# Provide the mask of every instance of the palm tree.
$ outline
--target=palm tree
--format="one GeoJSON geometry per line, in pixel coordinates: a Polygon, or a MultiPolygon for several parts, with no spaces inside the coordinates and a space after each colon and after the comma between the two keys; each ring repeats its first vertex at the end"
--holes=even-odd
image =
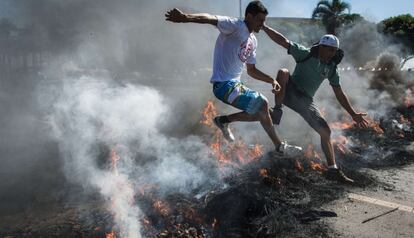
{"type": "Polygon", "coordinates": [[[314,19],[320,19],[325,27],[328,34],[336,34],[335,30],[341,25],[341,20],[345,15],[349,14],[351,7],[349,3],[339,0],[333,0],[329,1],[325,0],[320,0],[317,5],[317,7],[313,10],[312,17],[314,19]],[[343,13],[348,10],[347,14],[343,13]]]}

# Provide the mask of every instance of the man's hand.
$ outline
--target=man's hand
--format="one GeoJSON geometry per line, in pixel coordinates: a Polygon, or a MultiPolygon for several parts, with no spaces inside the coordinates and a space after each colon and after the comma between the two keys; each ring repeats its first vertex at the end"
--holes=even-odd
{"type": "Polygon", "coordinates": [[[279,83],[275,80],[274,80],[272,84],[272,91],[274,94],[278,93],[281,89],[281,87],[279,83]]]}
{"type": "Polygon", "coordinates": [[[186,14],[185,14],[180,10],[176,8],[173,9],[168,11],[165,15],[167,21],[175,22],[178,23],[187,22],[187,18],[186,14]]]}
{"type": "Polygon", "coordinates": [[[364,128],[370,127],[369,126],[369,122],[363,117],[368,115],[366,114],[368,113],[354,113],[356,114],[352,116],[353,120],[356,122],[357,126],[364,128]]]}

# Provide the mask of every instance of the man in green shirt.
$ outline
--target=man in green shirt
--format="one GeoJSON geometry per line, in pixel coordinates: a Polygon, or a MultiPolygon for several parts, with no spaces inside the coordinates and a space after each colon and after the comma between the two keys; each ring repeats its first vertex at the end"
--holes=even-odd
{"type": "Polygon", "coordinates": [[[312,98],[324,79],[328,79],[336,97],[341,105],[352,117],[355,122],[360,126],[367,127],[368,123],[364,117],[368,114],[356,112],[351,106],[347,97],[342,90],[339,80],[339,74],[335,63],[333,59],[336,55],[339,47],[339,41],[337,37],[333,35],[324,35],[320,40],[317,47],[315,47],[311,55],[311,49],[296,43],[288,40],[285,36],[264,24],[263,29],[266,33],[274,42],[287,49],[289,54],[296,60],[297,64],[292,76],[287,69],[278,70],[277,79],[282,89],[278,92],[275,91],[275,107],[272,113],[273,121],[279,122],[282,114],[282,103],[293,110],[300,114],[305,120],[321,137],[321,147],[327,159],[328,169],[325,176],[329,179],[347,183],[353,183],[353,180],[347,177],[337,166],[331,140],[331,131],[329,125],[320,113],[312,98]]]}

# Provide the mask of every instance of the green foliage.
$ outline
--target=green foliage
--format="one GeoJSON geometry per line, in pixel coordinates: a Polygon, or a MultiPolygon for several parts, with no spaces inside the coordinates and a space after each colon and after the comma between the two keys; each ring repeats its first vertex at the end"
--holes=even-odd
{"type": "Polygon", "coordinates": [[[409,14],[404,14],[406,15],[401,15],[393,17],[388,18],[380,22],[379,25],[383,33],[392,35],[398,40],[402,42],[406,47],[408,47],[410,52],[413,53],[414,51],[414,17],[409,14]]]}
{"type": "Polygon", "coordinates": [[[330,34],[336,34],[336,30],[340,25],[341,27],[344,17],[346,9],[349,14],[351,8],[350,4],[341,0],[333,0],[329,1],[325,0],[320,0],[317,5],[312,14],[312,18],[321,20],[326,29],[326,32],[330,34]]]}
{"type": "Polygon", "coordinates": [[[341,14],[339,18],[339,20],[342,24],[343,25],[351,25],[356,23],[357,22],[363,21],[364,19],[360,14],[356,14],[354,13],[352,14],[341,14]]]}

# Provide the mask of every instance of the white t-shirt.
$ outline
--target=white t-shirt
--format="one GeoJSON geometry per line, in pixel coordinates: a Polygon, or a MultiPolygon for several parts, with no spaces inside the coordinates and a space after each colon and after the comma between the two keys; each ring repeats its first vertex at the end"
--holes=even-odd
{"type": "Polygon", "coordinates": [[[216,41],[214,53],[213,70],[213,74],[210,81],[211,83],[218,82],[222,82],[234,79],[239,80],[243,70],[245,63],[252,64],[256,64],[256,56],[257,40],[253,33],[250,33],[244,21],[240,19],[221,16],[216,16],[218,20],[217,27],[219,29],[220,33],[216,41]]]}

